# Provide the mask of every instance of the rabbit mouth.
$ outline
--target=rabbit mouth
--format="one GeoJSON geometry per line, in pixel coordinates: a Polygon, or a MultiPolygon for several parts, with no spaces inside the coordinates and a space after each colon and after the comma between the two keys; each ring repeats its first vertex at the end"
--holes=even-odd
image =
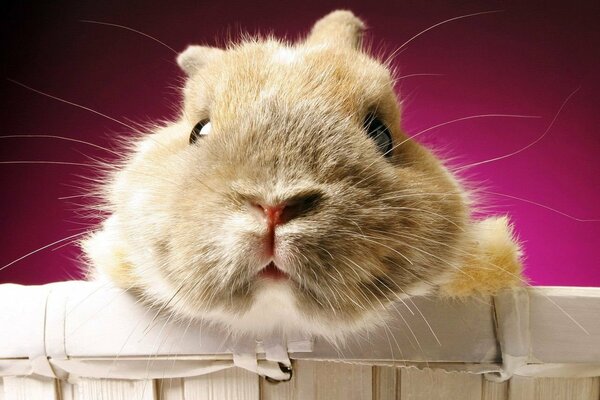
{"type": "Polygon", "coordinates": [[[264,268],[259,271],[258,276],[262,278],[277,281],[287,280],[289,277],[289,275],[278,267],[275,263],[271,261],[271,262],[264,267],[264,268]]]}

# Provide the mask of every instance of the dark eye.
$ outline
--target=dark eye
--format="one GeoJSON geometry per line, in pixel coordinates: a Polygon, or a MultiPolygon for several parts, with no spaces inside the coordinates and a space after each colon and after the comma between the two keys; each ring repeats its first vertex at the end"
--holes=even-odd
{"type": "Polygon", "coordinates": [[[206,119],[197,123],[192,130],[189,139],[189,143],[191,144],[195,143],[198,139],[199,138],[205,136],[209,134],[211,130],[211,125],[210,120],[206,119]]]}
{"type": "Polygon", "coordinates": [[[389,157],[392,155],[393,143],[390,131],[384,123],[374,114],[370,112],[367,116],[365,120],[364,127],[370,137],[375,143],[380,151],[385,157],[389,157]]]}

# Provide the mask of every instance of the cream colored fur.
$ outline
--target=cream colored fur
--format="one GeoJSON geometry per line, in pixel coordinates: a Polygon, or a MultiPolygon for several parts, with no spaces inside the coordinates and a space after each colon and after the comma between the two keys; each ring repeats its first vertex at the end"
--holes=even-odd
{"type": "Polygon", "coordinates": [[[491,217],[481,221],[474,223],[472,246],[471,252],[466,255],[460,270],[454,272],[450,280],[440,287],[443,294],[452,296],[485,295],[495,294],[502,289],[520,286],[525,283],[522,273],[522,266],[521,261],[522,253],[507,217],[491,217]]]}
{"type": "Polygon", "coordinates": [[[317,22],[307,39],[293,45],[273,38],[247,40],[224,49],[192,45],[177,58],[187,76],[181,117],[135,140],[129,155],[108,179],[104,188],[109,217],[99,230],[84,240],[83,247],[91,263],[90,277],[102,277],[132,291],[150,306],[181,318],[203,319],[229,328],[235,333],[261,334],[270,331],[302,330],[336,340],[357,330],[370,328],[384,320],[393,301],[413,295],[426,295],[438,290],[447,295],[491,294],[501,289],[521,284],[520,251],[506,217],[476,221],[471,218],[469,194],[434,155],[401,132],[399,107],[389,68],[362,50],[360,44],[364,23],[347,11],[335,11],[317,22]],[[272,259],[262,254],[266,224],[252,212],[251,202],[276,203],[306,192],[319,200],[309,212],[275,228],[276,254],[272,259]],[[364,128],[366,116],[374,113],[387,127],[396,146],[390,157],[384,158],[364,128]],[[289,282],[272,282],[256,278],[259,271],[272,261],[289,275],[289,282]],[[211,132],[190,145],[189,136],[196,123],[210,118],[211,132]]]}

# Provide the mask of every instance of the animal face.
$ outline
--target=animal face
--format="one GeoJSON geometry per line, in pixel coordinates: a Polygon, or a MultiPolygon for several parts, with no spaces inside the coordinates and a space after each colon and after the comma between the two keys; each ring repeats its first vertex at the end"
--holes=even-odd
{"type": "Polygon", "coordinates": [[[183,316],[213,320],[242,331],[262,331],[298,329],[334,336],[374,323],[390,302],[411,294],[422,293],[444,280],[457,265],[457,249],[467,238],[463,230],[469,216],[465,196],[453,178],[429,152],[408,139],[400,130],[398,105],[393,90],[393,79],[387,67],[362,51],[359,44],[361,22],[348,12],[335,12],[317,23],[307,40],[293,45],[272,39],[247,41],[225,50],[192,46],[177,60],[189,76],[184,91],[184,105],[181,119],[140,138],[130,159],[115,174],[108,191],[113,215],[102,232],[85,243],[92,260],[101,237],[119,237],[119,268],[105,267],[116,282],[136,287],[144,297],[183,316]]]}

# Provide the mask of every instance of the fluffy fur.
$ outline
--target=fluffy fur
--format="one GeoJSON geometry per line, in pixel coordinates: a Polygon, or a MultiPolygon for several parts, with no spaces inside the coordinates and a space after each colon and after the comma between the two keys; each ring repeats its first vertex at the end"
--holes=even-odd
{"type": "Polygon", "coordinates": [[[110,215],[101,228],[82,243],[92,265],[91,276],[101,276],[137,293],[150,304],[181,317],[203,319],[226,326],[236,333],[262,334],[273,331],[301,330],[335,339],[381,322],[393,300],[440,291],[450,295],[486,294],[520,283],[519,249],[505,217],[478,222],[471,219],[468,195],[458,182],[430,152],[405,136],[400,127],[400,113],[389,68],[362,51],[360,44],[364,24],[349,11],[335,11],[317,22],[308,38],[294,45],[274,39],[244,41],[225,50],[193,45],[177,58],[187,77],[181,118],[141,137],[129,158],[105,186],[110,215]],[[263,254],[267,225],[256,216],[250,205],[256,202],[277,203],[301,194],[319,199],[309,210],[276,228],[274,262],[290,276],[288,280],[272,281],[259,278],[258,273],[271,260],[263,254]],[[372,113],[387,125],[395,146],[390,158],[384,157],[364,130],[364,120],[372,113]],[[210,134],[189,145],[193,125],[208,118],[213,126],[210,134]]]}

